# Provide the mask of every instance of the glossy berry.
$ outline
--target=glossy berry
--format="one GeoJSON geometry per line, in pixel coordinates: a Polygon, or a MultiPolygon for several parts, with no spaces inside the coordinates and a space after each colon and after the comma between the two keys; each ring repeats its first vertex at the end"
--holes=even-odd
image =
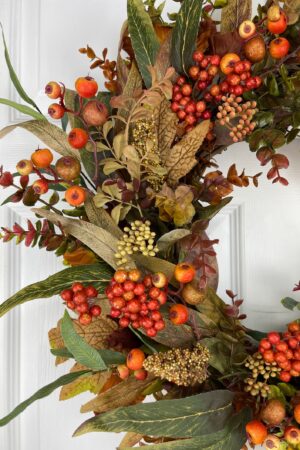
{"type": "Polygon", "coordinates": [[[127,272],[124,270],[119,270],[115,272],[114,276],[114,280],[118,283],[124,283],[127,279],[127,272]]]}
{"type": "Polygon", "coordinates": [[[52,81],[48,83],[45,88],[45,93],[48,97],[52,99],[56,99],[60,97],[61,95],[61,87],[57,82],[53,81],[52,81]]]}
{"type": "Polygon", "coordinates": [[[62,105],[54,103],[55,104],[51,104],[48,109],[48,114],[54,119],[60,119],[64,116],[65,112],[65,108],[62,105]]]}
{"type": "Polygon", "coordinates": [[[246,431],[249,436],[250,436],[251,444],[257,445],[262,444],[265,440],[268,434],[266,426],[260,421],[256,420],[251,420],[253,421],[248,422],[246,426],[246,431]]]}
{"type": "Polygon", "coordinates": [[[279,375],[280,380],[286,383],[287,383],[291,380],[291,376],[289,372],[287,371],[281,371],[279,375]]]}
{"type": "Polygon", "coordinates": [[[279,343],[281,339],[279,333],[275,331],[271,332],[269,332],[267,336],[268,339],[270,343],[274,345],[279,343]]]}
{"type": "Polygon", "coordinates": [[[100,306],[98,305],[93,305],[90,309],[90,314],[91,312],[92,316],[97,317],[101,315],[101,311],[102,311],[100,306]]]}
{"type": "MultiPolygon", "coordinates": [[[[80,304],[76,306],[76,313],[77,311],[79,314],[88,313],[89,311],[89,307],[88,303],[85,302],[85,303],[80,304]]],[[[75,302],[73,303],[76,305],[75,302]]]]}
{"type": "Polygon", "coordinates": [[[96,298],[98,295],[98,291],[95,287],[91,286],[87,286],[85,289],[85,292],[88,298],[96,298]]]}
{"type": "Polygon", "coordinates": [[[85,325],[89,325],[92,321],[92,316],[88,313],[84,313],[80,315],[79,320],[80,324],[85,325]]]}
{"type": "Polygon", "coordinates": [[[78,206],[85,202],[86,196],[86,191],[83,187],[79,186],[70,186],[65,192],[65,198],[69,205],[74,206],[78,206]]]}
{"type": "Polygon", "coordinates": [[[49,189],[49,185],[47,181],[44,179],[39,179],[34,182],[32,186],[33,189],[36,194],[41,195],[47,193],[49,189]]]}
{"type": "Polygon", "coordinates": [[[31,156],[31,160],[33,164],[36,168],[48,168],[51,163],[53,160],[53,156],[52,152],[48,149],[37,149],[31,156]]]}
{"type": "Polygon", "coordinates": [[[282,36],[271,41],[269,48],[269,52],[271,56],[275,59],[280,59],[284,57],[288,54],[290,48],[290,44],[288,40],[282,36]]]}
{"type": "Polygon", "coordinates": [[[84,289],[84,285],[82,283],[76,282],[72,284],[72,290],[74,293],[79,291],[83,291],[84,289]]]}
{"type": "Polygon", "coordinates": [[[66,301],[68,302],[66,303],[68,308],[72,310],[75,310],[76,306],[76,305],[71,299],[70,301],[66,301]]]}
{"type": "Polygon", "coordinates": [[[73,148],[80,149],[84,147],[87,144],[89,137],[86,131],[80,128],[73,128],[70,132],[68,136],[68,141],[69,143],[73,148]]]}
{"type": "Polygon", "coordinates": [[[172,323],[176,325],[180,325],[186,323],[188,320],[189,312],[188,314],[188,309],[185,305],[179,304],[175,304],[170,308],[169,313],[169,318],[172,323]]]}
{"type": "Polygon", "coordinates": [[[84,98],[91,98],[95,96],[98,90],[98,85],[96,81],[93,78],[89,77],[81,77],[76,80],[75,84],[75,88],[79,95],[84,98]]]}
{"type": "Polygon", "coordinates": [[[73,291],[70,289],[66,289],[64,290],[60,293],[60,297],[66,302],[71,301],[73,298],[73,291]]]}
{"type": "Polygon", "coordinates": [[[142,369],[135,370],[133,374],[136,379],[142,381],[146,379],[148,375],[148,372],[144,369],[140,368],[142,369]]]}
{"type": "Polygon", "coordinates": [[[193,56],[192,56],[194,61],[199,63],[203,60],[204,56],[203,52],[199,51],[195,51],[193,54],[193,56]]]}
{"type": "Polygon", "coordinates": [[[130,371],[128,367],[124,364],[117,366],[117,372],[119,376],[122,380],[124,380],[128,378],[130,374],[130,371]]]}
{"type": "Polygon", "coordinates": [[[141,278],[142,274],[141,274],[140,270],[136,269],[132,269],[134,270],[129,271],[128,276],[129,280],[134,282],[138,282],[141,278]]]}
{"type": "Polygon", "coordinates": [[[194,266],[188,263],[184,262],[183,263],[177,264],[174,271],[174,276],[177,281],[181,283],[187,283],[191,282],[194,278],[196,273],[194,266]]]}
{"type": "Polygon", "coordinates": [[[79,305],[85,303],[87,301],[87,297],[84,290],[80,291],[79,291],[75,293],[74,292],[73,300],[76,305],[79,305]]]}
{"type": "Polygon", "coordinates": [[[127,357],[127,367],[131,370],[137,370],[142,369],[144,360],[145,360],[145,354],[142,350],[138,349],[134,349],[130,351],[127,357]]]}

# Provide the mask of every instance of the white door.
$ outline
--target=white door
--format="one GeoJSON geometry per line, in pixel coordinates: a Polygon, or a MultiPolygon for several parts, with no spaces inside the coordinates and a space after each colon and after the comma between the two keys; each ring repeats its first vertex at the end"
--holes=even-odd
{"type": "MultiPolygon", "coordinates": [[[[299,202],[300,198],[300,157],[298,141],[283,150],[292,162],[287,174],[290,183],[288,187],[273,185],[262,177],[259,188],[236,189],[234,200],[210,225],[210,238],[220,238],[220,244],[216,248],[219,256],[220,276],[219,294],[223,296],[228,287],[245,298],[245,312],[249,314],[248,325],[254,328],[269,329],[284,325],[292,315],[285,312],[278,301],[284,296],[290,295],[293,285],[300,277],[300,240],[297,233],[300,228],[299,202]]],[[[45,110],[49,102],[43,95],[43,87],[50,80],[62,81],[71,88],[77,76],[87,74],[88,60],[77,52],[79,48],[88,44],[100,53],[107,46],[113,59],[116,53],[119,31],[126,14],[126,0],[50,0],[0,0],[0,19],[3,24],[13,62],[23,84],[30,95],[45,110]]],[[[49,351],[47,332],[62,315],[63,308],[58,298],[30,302],[0,319],[0,416],[4,415],[20,402],[41,387],[67,372],[69,365],[65,365],[55,368],[53,358],[49,351]]],[[[72,432],[86,417],[79,413],[80,406],[89,396],[84,394],[66,402],[58,402],[58,391],[46,399],[34,404],[20,417],[14,420],[8,427],[0,429],[0,450],[51,450],[55,449],[76,450],[101,448],[107,450],[114,450],[120,440],[120,436],[109,434],[92,434],[72,439],[72,432]]],[[[0,244],[0,301],[4,300],[21,287],[44,278],[60,269],[60,264],[53,254],[10,244],[0,244]]],[[[0,163],[12,171],[18,160],[30,154],[40,142],[32,136],[22,131],[15,131],[0,142],[0,163]]],[[[258,162],[244,144],[237,144],[218,158],[221,170],[226,170],[234,161],[241,170],[244,166],[249,174],[258,172],[258,162]]],[[[0,209],[0,225],[10,227],[14,222],[25,223],[29,210],[25,208],[9,205],[0,209]]],[[[0,97],[18,100],[8,78],[3,56],[0,60],[0,97]]],[[[1,105],[0,110],[0,127],[25,118],[1,105]]],[[[168,0],[167,9],[174,10],[179,4],[168,0]]],[[[0,190],[0,201],[9,192],[0,190]]]]}

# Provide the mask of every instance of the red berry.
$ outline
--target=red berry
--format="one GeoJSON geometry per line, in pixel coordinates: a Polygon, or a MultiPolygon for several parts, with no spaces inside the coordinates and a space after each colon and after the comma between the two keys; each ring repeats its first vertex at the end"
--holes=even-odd
{"type": "Polygon", "coordinates": [[[204,94],[204,100],[208,102],[211,102],[213,99],[212,95],[208,92],[204,94]]]}
{"type": "Polygon", "coordinates": [[[205,110],[202,114],[202,118],[205,120],[206,120],[210,119],[212,115],[211,111],[206,110],[206,112],[205,110]]]}
{"type": "Polygon", "coordinates": [[[125,328],[129,326],[130,322],[130,320],[128,318],[124,317],[122,317],[121,319],[120,317],[119,324],[121,328],[125,328]]]}
{"type": "Polygon", "coordinates": [[[295,350],[293,353],[293,357],[297,360],[300,360],[300,350],[295,350]]]}
{"type": "Polygon", "coordinates": [[[120,310],[126,306],[126,302],[124,298],[120,297],[114,297],[110,302],[113,308],[120,310]]]}
{"type": "Polygon", "coordinates": [[[74,310],[76,307],[75,303],[72,301],[67,301],[67,307],[72,310],[74,310]]]}
{"type": "Polygon", "coordinates": [[[198,78],[199,72],[199,67],[195,66],[191,66],[189,70],[189,74],[192,79],[196,80],[198,78]]]}
{"type": "Polygon", "coordinates": [[[246,69],[246,67],[243,61],[238,61],[234,66],[234,72],[239,75],[241,75],[246,69]]]}
{"type": "Polygon", "coordinates": [[[98,305],[94,305],[90,308],[90,312],[93,316],[97,317],[101,315],[101,311],[102,311],[100,306],[98,305]]]}
{"type": "Polygon", "coordinates": [[[73,299],[74,303],[77,305],[79,305],[86,302],[87,301],[87,297],[84,290],[80,291],[78,291],[74,294],[73,299]]]}
{"type": "Polygon", "coordinates": [[[234,73],[227,75],[226,81],[227,81],[230,86],[236,86],[240,83],[241,79],[240,76],[234,73]]]}
{"type": "Polygon", "coordinates": [[[288,340],[288,344],[291,349],[296,349],[298,345],[298,341],[297,339],[293,337],[294,338],[291,338],[288,340]]]}
{"type": "Polygon", "coordinates": [[[234,95],[239,96],[241,96],[243,94],[244,90],[243,86],[239,85],[238,85],[234,87],[234,95]]]}
{"type": "Polygon", "coordinates": [[[196,104],[196,111],[201,113],[205,111],[206,107],[206,103],[203,101],[198,101],[196,104]]]}
{"type": "Polygon", "coordinates": [[[288,325],[288,329],[290,333],[295,333],[299,331],[300,329],[300,327],[298,323],[297,322],[293,322],[288,325]]]}
{"type": "Polygon", "coordinates": [[[125,288],[123,289],[122,285],[118,284],[115,284],[112,289],[112,291],[115,297],[119,297],[123,295],[124,294],[124,290],[125,288]]]}
{"type": "Polygon", "coordinates": [[[147,300],[147,296],[144,292],[144,294],[138,296],[138,298],[139,302],[144,304],[147,300]]]}
{"type": "Polygon", "coordinates": [[[191,114],[188,114],[185,119],[186,124],[187,124],[191,126],[195,124],[197,120],[195,116],[191,114]]]}
{"type": "Polygon", "coordinates": [[[165,304],[167,301],[167,296],[166,292],[162,291],[161,290],[160,294],[157,299],[160,304],[161,305],[165,304]]]}
{"type": "Polygon", "coordinates": [[[143,327],[143,328],[147,329],[152,328],[154,324],[153,320],[152,320],[148,317],[146,317],[141,319],[141,324],[143,327]]]}
{"type": "Polygon", "coordinates": [[[154,300],[150,300],[147,305],[149,310],[151,311],[158,310],[160,306],[160,304],[158,300],[152,299],[154,300]]]}
{"type": "Polygon", "coordinates": [[[180,102],[180,101],[183,97],[181,93],[177,92],[179,93],[174,94],[172,98],[173,101],[176,102],[180,102]]]}
{"type": "MultiPolygon", "coordinates": [[[[203,60],[204,56],[203,52],[199,51],[195,51],[193,54],[193,59],[194,61],[199,63],[200,62],[203,60]]],[[[177,82],[178,84],[178,81],[177,82]]]]}
{"type": "Polygon", "coordinates": [[[143,282],[144,286],[147,288],[151,287],[152,285],[152,279],[151,275],[148,275],[144,277],[143,282]]]}
{"type": "Polygon", "coordinates": [[[256,83],[256,86],[257,88],[260,87],[261,83],[262,85],[262,81],[261,77],[257,76],[255,76],[254,79],[256,83]]]}
{"type": "Polygon", "coordinates": [[[204,70],[201,70],[199,73],[199,80],[202,81],[207,81],[208,77],[208,73],[204,70]]]}
{"type": "Polygon", "coordinates": [[[88,298],[96,298],[98,295],[98,291],[95,287],[91,286],[89,286],[85,288],[85,292],[88,298]]]}
{"type": "Polygon", "coordinates": [[[142,381],[146,379],[148,375],[148,372],[144,369],[138,369],[140,370],[135,370],[133,374],[136,379],[142,381]]]}
{"type": "Polygon", "coordinates": [[[180,111],[178,111],[177,115],[180,120],[184,120],[186,117],[186,112],[182,110],[180,111]]]}
{"type": "Polygon", "coordinates": [[[222,81],[224,82],[221,82],[219,86],[220,86],[220,89],[222,93],[227,93],[229,88],[229,83],[228,85],[227,81],[222,81]]]}
{"type": "Polygon", "coordinates": [[[271,349],[272,346],[268,339],[265,338],[261,340],[260,343],[260,347],[264,348],[266,350],[271,349]]]}
{"type": "Polygon", "coordinates": [[[73,291],[70,289],[66,289],[62,291],[60,295],[63,300],[67,302],[72,300],[73,298],[73,291]]]}
{"type": "Polygon", "coordinates": [[[202,68],[206,68],[209,64],[210,61],[209,60],[207,57],[204,57],[201,62],[200,65],[202,68]]]}
{"type": "Polygon", "coordinates": [[[180,105],[184,107],[186,107],[186,106],[190,101],[190,97],[183,97],[180,102],[180,105]]]}
{"type": "Polygon", "coordinates": [[[295,361],[292,362],[292,369],[298,372],[300,372],[300,361],[295,360],[295,361]]]}
{"type": "Polygon", "coordinates": [[[79,318],[79,322],[83,325],[88,325],[90,324],[92,320],[92,316],[88,313],[83,313],[85,314],[81,314],[79,318]]]}
{"type": "Polygon", "coordinates": [[[202,91],[202,90],[206,89],[207,85],[208,85],[207,82],[203,81],[199,81],[197,85],[198,89],[202,91]]]}
{"type": "Polygon", "coordinates": [[[283,341],[279,341],[277,345],[276,343],[276,350],[280,352],[286,352],[288,349],[288,345],[287,343],[283,341]]]}
{"type": "Polygon", "coordinates": [[[263,354],[263,358],[265,361],[270,363],[274,361],[274,352],[271,350],[264,350],[263,354]]]}
{"type": "Polygon", "coordinates": [[[156,336],[157,334],[157,330],[154,328],[151,328],[147,329],[147,333],[146,331],[147,336],[152,338],[156,336]]]}
{"type": "Polygon", "coordinates": [[[211,64],[214,65],[219,66],[220,62],[221,59],[219,55],[212,55],[211,58],[211,64]]]}
{"type": "Polygon", "coordinates": [[[217,85],[213,85],[210,89],[210,93],[213,97],[217,97],[215,96],[219,95],[220,91],[220,87],[217,85]]]}
{"type": "Polygon", "coordinates": [[[164,329],[165,327],[165,322],[162,320],[158,320],[160,321],[156,321],[154,325],[154,328],[158,331],[160,331],[164,329]]]}
{"type": "Polygon", "coordinates": [[[190,96],[192,93],[192,86],[189,84],[184,84],[181,89],[182,94],[185,96],[190,96]]]}
{"type": "Polygon", "coordinates": [[[134,329],[136,329],[140,328],[140,321],[138,320],[134,320],[131,324],[134,329]]]}
{"type": "Polygon", "coordinates": [[[76,308],[76,311],[80,314],[86,313],[89,312],[89,307],[88,303],[84,302],[86,303],[79,304],[76,308]]]}
{"type": "Polygon", "coordinates": [[[114,276],[114,280],[118,283],[122,284],[123,283],[127,280],[127,272],[124,270],[119,270],[115,272],[114,276]]]}
{"type": "Polygon", "coordinates": [[[186,106],[185,108],[185,112],[188,114],[192,114],[196,112],[196,103],[194,101],[190,101],[186,106]]]}
{"type": "Polygon", "coordinates": [[[135,283],[139,282],[141,278],[142,275],[140,270],[136,269],[133,269],[129,271],[128,276],[129,280],[135,283]]]}
{"type": "Polygon", "coordinates": [[[73,292],[75,293],[75,292],[83,290],[84,288],[83,284],[78,282],[74,282],[76,283],[73,283],[72,288],[73,292]]]}
{"type": "Polygon", "coordinates": [[[252,65],[250,61],[246,60],[243,61],[243,62],[245,70],[246,71],[248,71],[248,73],[251,69],[252,65]]]}
{"type": "Polygon", "coordinates": [[[173,93],[181,92],[180,91],[180,86],[176,85],[174,85],[173,88],[173,93]]]}
{"type": "Polygon", "coordinates": [[[110,312],[111,317],[116,318],[120,317],[121,313],[121,311],[117,309],[112,308],[110,312]]]}
{"type": "Polygon", "coordinates": [[[137,313],[139,312],[141,308],[140,304],[138,300],[130,300],[127,305],[127,308],[130,313],[137,313]]]}
{"type": "Polygon", "coordinates": [[[291,376],[289,372],[285,371],[282,371],[279,375],[280,380],[287,383],[291,380],[291,376]]]}
{"type": "Polygon", "coordinates": [[[131,313],[129,318],[130,318],[131,321],[135,321],[139,319],[139,315],[136,313],[131,313]]]}
{"type": "Polygon", "coordinates": [[[136,285],[133,292],[134,292],[134,294],[138,296],[142,296],[143,295],[145,291],[145,287],[144,284],[140,283],[136,285]]]}
{"type": "Polygon", "coordinates": [[[123,300],[124,298],[127,302],[128,301],[132,300],[135,296],[134,292],[132,291],[127,291],[129,292],[125,292],[123,295],[123,300]]]}
{"type": "Polygon", "coordinates": [[[153,321],[158,321],[162,319],[162,316],[160,312],[156,310],[152,311],[151,311],[150,315],[151,319],[155,320],[153,321]]]}
{"type": "Polygon", "coordinates": [[[250,78],[246,80],[246,83],[245,83],[248,90],[251,90],[256,88],[256,83],[254,79],[255,78],[250,78]]]}
{"type": "Polygon", "coordinates": [[[175,102],[172,102],[171,107],[172,111],[176,113],[177,112],[179,111],[180,107],[179,103],[177,101],[173,101],[175,102]]]}
{"type": "Polygon", "coordinates": [[[177,85],[182,86],[185,82],[186,84],[186,78],[184,76],[180,76],[177,80],[177,82],[176,80],[177,85]]]}
{"type": "MultiPolygon", "coordinates": [[[[274,356],[274,360],[278,363],[282,363],[287,361],[287,358],[284,352],[276,352],[274,356]]],[[[265,358],[265,353],[264,356],[265,358]]]]}

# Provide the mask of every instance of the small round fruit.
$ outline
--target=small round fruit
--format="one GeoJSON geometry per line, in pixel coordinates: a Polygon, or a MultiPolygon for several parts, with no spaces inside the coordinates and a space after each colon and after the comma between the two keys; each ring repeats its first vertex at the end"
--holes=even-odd
{"type": "Polygon", "coordinates": [[[90,309],[90,314],[91,312],[92,316],[96,317],[100,316],[102,311],[100,306],[98,305],[93,305],[90,309]]]}
{"type": "Polygon", "coordinates": [[[256,31],[256,27],[254,23],[250,20],[244,20],[239,27],[239,34],[241,38],[246,39],[247,39],[254,35],[256,31]]]}
{"type": "Polygon", "coordinates": [[[168,280],[165,274],[161,272],[157,272],[159,273],[155,273],[152,277],[152,283],[155,288],[163,288],[167,286],[168,284],[168,280]]]}
{"type": "Polygon", "coordinates": [[[83,291],[84,289],[84,288],[83,284],[79,282],[76,282],[72,284],[72,290],[74,293],[79,291],[83,291]]]}
{"type": "Polygon", "coordinates": [[[84,313],[80,315],[79,320],[80,324],[84,325],[88,325],[92,322],[92,318],[91,314],[87,313],[84,313]]]}
{"type": "Polygon", "coordinates": [[[276,436],[271,434],[269,434],[266,438],[263,445],[264,445],[265,449],[270,450],[279,450],[280,448],[281,443],[280,439],[276,436]]]}
{"type": "Polygon", "coordinates": [[[285,371],[281,371],[279,375],[280,380],[286,383],[287,383],[291,380],[291,376],[290,372],[283,370],[285,371]]]}
{"type": "Polygon", "coordinates": [[[52,152],[48,149],[37,149],[31,156],[31,160],[34,166],[40,169],[41,168],[48,168],[51,163],[53,160],[53,156],[52,152]]]}
{"type": "Polygon", "coordinates": [[[248,422],[246,426],[246,431],[250,437],[251,441],[252,444],[257,445],[262,444],[265,440],[268,434],[266,426],[260,421],[258,420],[253,420],[249,422],[248,422]]]}
{"type": "Polygon", "coordinates": [[[39,179],[34,182],[32,186],[33,189],[36,194],[40,195],[44,194],[48,192],[49,188],[48,182],[44,179],[39,179]]]}
{"type": "Polygon", "coordinates": [[[187,283],[183,288],[182,292],[181,293],[182,297],[186,303],[193,305],[196,305],[202,303],[205,298],[205,294],[203,290],[199,290],[196,286],[193,285],[193,283],[187,283]]]}
{"type": "Polygon", "coordinates": [[[107,107],[102,103],[96,100],[95,100],[88,102],[84,107],[81,115],[85,122],[88,126],[101,126],[107,121],[109,114],[107,107]]]}
{"type": "Polygon", "coordinates": [[[180,325],[186,323],[188,320],[189,312],[188,314],[188,309],[185,305],[179,304],[175,304],[170,308],[169,313],[169,318],[172,323],[176,325],[180,325]]]}
{"type": "Polygon", "coordinates": [[[61,87],[57,82],[53,81],[52,81],[48,83],[45,88],[45,92],[48,97],[52,99],[56,99],[60,97],[61,95],[61,87]]]}
{"type": "Polygon", "coordinates": [[[129,280],[134,282],[138,282],[141,278],[142,274],[141,273],[138,269],[134,269],[130,271],[129,270],[128,276],[129,280]]]}
{"type": "Polygon", "coordinates": [[[196,104],[196,111],[199,113],[201,113],[205,111],[206,107],[206,103],[203,101],[198,101],[196,104]]]}
{"type": "Polygon", "coordinates": [[[299,331],[300,329],[300,325],[296,322],[292,322],[288,325],[288,329],[290,333],[295,333],[299,331]]]}
{"type": "Polygon", "coordinates": [[[124,364],[117,366],[117,370],[119,377],[123,380],[127,379],[129,377],[130,373],[130,371],[128,367],[124,364]]]}
{"type": "Polygon", "coordinates": [[[287,442],[292,445],[296,445],[300,443],[300,429],[296,427],[294,427],[290,426],[292,427],[287,427],[286,431],[285,429],[284,437],[287,442]]]}
{"type": "Polygon", "coordinates": [[[65,301],[67,302],[72,300],[73,298],[73,291],[70,289],[66,289],[64,290],[60,293],[60,297],[65,301]]]}
{"type": "Polygon", "coordinates": [[[85,202],[86,196],[86,190],[83,188],[79,186],[71,186],[66,190],[65,194],[65,198],[69,205],[74,206],[78,206],[85,202]]]}
{"type": "Polygon", "coordinates": [[[19,161],[16,167],[16,169],[21,176],[26,176],[30,174],[33,170],[33,166],[32,161],[24,159],[24,160],[19,161]]]}
{"type": "Polygon", "coordinates": [[[284,12],[282,11],[280,11],[280,16],[279,20],[274,21],[268,20],[267,25],[268,30],[272,33],[275,34],[283,34],[286,29],[288,24],[287,23],[287,18],[284,12]]]}
{"type": "Polygon", "coordinates": [[[268,339],[265,338],[261,340],[260,343],[260,347],[266,350],[272,349],[271,348],[272,346],[268,339]]]}
{"type": "Polygon", "coordinates": [[[148,372],[144,369],[143,368],[141,369],[135,370],[133,374],[136,379],[142,381],[146,379],[148,375],[148,372]]]}
{"type": "Polygon", "coordinates": [[[183,95],[188,97],[189,96],[192,94],[192,86],[189,84],[184,84],[181,89],[181,91],[183,95]]]}
{"type": "Polygon", "coordinates": [[[245,43],[243,49],[247,59],[252,62],[255,63],[263,60],[266,54],[266,48],[264,40],[262,36],[261,35],[257,35],[255,36],[245,43]]]}
{"type": "Polygon", "coordinates": [[[154,327],[157,331],[161,331],[165,328],[165,324],[164,320],[159,320],[154,323],[154,327]]]}
{"type": "Polygon", "coordinates": [[[274,4],[268,8],[267,15],[268,20],[271,21],[275,22],[279,20],[280,19],[280,15],[281,11],[279,6],[276,4],[274,4]]]}
{"type": "MultiPolygon", "coordinates": [[[[87,302],[83,302],[85,303],[79,304],[80,305],[76,306],[76,310],[79,314],[88,313],[89,311],[89,306],[87,302]]],[[[74,303],[75,305],[75,302],[74,303]]]]}
{"type": "Polygon", "coordinates": [[[72,310],[75,310],[76,306],[74,302],[71,300],[70,301],[66,301],[68,302],[66,303],[68,308],[72,310]]]}
{"type": "Polygon", "coordinates": [[[262,409],[260,417],[264,422],[272,426],[276,426],[280,424],[284,419],[286,415],[286,410],[284,404],[280,401],[276,399],[272,399],[267,402],[265,407],[262,409]]]}
{"type": "Polygon", "coordinates": [[[281,339],[279,333],[275,331],[271,331],[273,332],[269,332],[267,336],[268,339],[271,344],[275,345],[279,343],[281,339]]]}
{"type": "Polygon", "coordinates": [[[65,156],[58,159],[55,166],[56,173],[57,173],[59,177],[66,181],[72,181],[79,177],[81,169],[81,167],[80,162],[75,158],[71,156],[65,156]]]}
{"type": "Polygon", "coordinates": [[[117,270],[114,275],[114,280],[118,283],[124,283],[127,279],[127,272],[125,270],[121,269],[119,270],[117,270]]]}
{"type": "Polygon", "coordinates": [[[142,350],[138,349],[132,349],[129,353],[127,357],[127,367],[131,370],[138,370],[143,368],[143,364],[145,359],[145,354],[142,350]]]}
{"type": "Polygon", "coordinates": [[[157,335],[157,331],[154,327],[152,328],[147,329],[146,333],[148,337],[153,338],[157,335]]]}
{"type": "Polygon", "coordinates": [[[199,72],[199,67],[195,66],[191,66],[189,70],[189,74],[192,79],[196,80],[198,78],[199,72]]]}
{"type": "Polygon", "coordinates": [[[65,108],[62,105],[54,103],[50,105],[48,109],[48,113],[52,119],[60,119],[64,116],[65,112],[65,108]]]}
{"type": "Polygon", "coordinates": [[[80,305],[81,304],[86,303],[87,299],[87,297],[84,290],[80,291],[78,291],[74,294],[73,299],[73,300],[76,305],[80,305]]]}
{"type": "Polygon", "coordinates": [[[290,48],[290,44],[288,40],[282,36],[271,41],[270,45],[269,46],[269,52],[273,59],[280,59],[284,57],[288,54],[290,48]]]}
{"type": "MultiPolygon", "coordinates": [[[[193,60],[196,62],[201,62],[203,60],[204,56],[203,52],[199,51],[195,51],[193,54],[193,60]]],[[[177,82],[178,84],[178,81],[177,82]]]]}
{"type": "Polygon", "coordinates": [[[264,348],[263,357],[264,361],[270,363],[274,362],[274,352],[271,350],[265,350],[264,348]]]}
{"type": "Polygon", "coordinates": [[[194,278],[196,273],[196,271],[193,265],[189,264],[190,263],[182,262],[184,263],[177,264],[174,271],[174,276],[177,281],[181,283],[187,283],[191,282],[194,278]]]}
{"type": "Polygon", "coordinates": [[[68,141],[70,145],[74,148],[79,149],[83,148],[87,143],[89,138],[88,133],[84,130],[80,128],[73,128],[70,132],[68,136],[68,141]]]}
{"type": "Polygon", "coordinates": [[[98,85],[96,81],[91,77],[87,76],[88,77],[81,77],[76,80],[75,84],[75,88],[79,95],[84,98],[90,98],[94,97],[97,92],[98,88],[98,85]]]}
{"type": "Polygon", "coordinates": [[[167,301],[167,293],[163,291],[162,290],[160,294],[157,298],[157,302],[158,301],[160,305],[164,305],[167,301]]]}
{"type": "Polygon", "coordinates": [[[240,57],[237,54],[233,53],[226,53],[222,58],[220,62],[220,67],[222,72],[227,75],[228,74],[234,71],[234,67],[236,62],[240,61],[240,57]]]}
{"type": "Polygon", "coordinates": [[[294,420],[295,418],[296,422],[300,424],[300,404],[297,404],[294,409],[293,416],[294,414],[294,420]]]}

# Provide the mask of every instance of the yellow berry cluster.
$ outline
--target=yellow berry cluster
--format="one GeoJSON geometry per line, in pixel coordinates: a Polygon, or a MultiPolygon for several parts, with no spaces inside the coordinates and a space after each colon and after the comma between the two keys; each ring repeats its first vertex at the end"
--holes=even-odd
{"type": "Polygon", "coordinates": [[[271,378],[276,378],[281,370],[276,362],[270,363],[265,362],[261,354],[256,352],[253,356],[249,356],[244,366],[251,371],[251,376],[244,380],[246,386],[244,390],[249,393],[253,396],[259,396],[266,398],[268,395],[270,388],[267,381],[271,378]],[[262,381],[259,380],[259,377],[262,378],[262,381]]]}

